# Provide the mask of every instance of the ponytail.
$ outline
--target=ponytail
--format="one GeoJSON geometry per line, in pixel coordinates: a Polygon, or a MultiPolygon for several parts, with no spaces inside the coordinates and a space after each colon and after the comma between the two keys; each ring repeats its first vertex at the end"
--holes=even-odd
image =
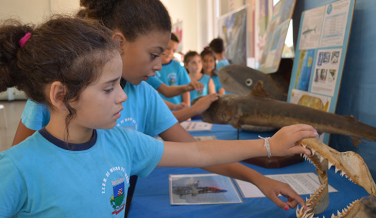
{"type": "Polygon", "coordinates": [[[8,87],[16,86],[18,88],[22,90],[24,82],[23,78],[22,71],[17,64],[17,60],[19,59],[19,53],[22,49],[20,45],[20,40],[28,33],[32,32],[33,27],[29,25],[22,25],[19,21],[13,20],[6,20],[1,24],[0,31],[0,92],[6,91],[8,87]]]}

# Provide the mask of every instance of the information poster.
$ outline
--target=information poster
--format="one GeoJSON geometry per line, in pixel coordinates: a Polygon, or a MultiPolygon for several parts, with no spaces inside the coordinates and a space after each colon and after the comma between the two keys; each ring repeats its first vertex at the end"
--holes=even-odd
{"type": "Polygon", "coordinates": [[[243,7],[235,11],[225,15],[218,19],[218,36],[223,39],[225,48],[225,56],[232,64],[236,64],[246,66],[247,64],[247,43],[246,45],[247,39],[247,7],[243,7]]]}
{"type": "Polygon", "coordinates": [[[266,33],[268,24],[270,21],[272,16],[273,10],[273,1],[271,0],[264,0],[262,1],[255,1],[255,43],[254,45],[255,49],[255,53],[254,55],[256,64],[257,63],[259,63],[265,44],[266,40],[266,33]]]}
{"type": "MultiPolygon", "coordinates": [[[[291,78],[288,96],[288,102],[298,104],[332,113],[335,113],[339,91],[349,39],[355,4],[355,0],[341,0],[309,10],[303,12],[299,29],[299,33],[296,52],[296,58],[294,62],[291,78]]],[[[320,138],[326,145],[329,141],[329,134],[320,135],[320,138]]]]}
{"type": "Polygon", "coordinates": [[[279,66],[282,56],[283,49],[285,44],[286,37],[291,18],[295,7],[296,0],[281,0],[275,5],[270,23],[268,24],[266,34],[266,39],[262,55],[261,56],[258,70],[259,70],[265,73],[274,73],[278,70],[279,66]]]}

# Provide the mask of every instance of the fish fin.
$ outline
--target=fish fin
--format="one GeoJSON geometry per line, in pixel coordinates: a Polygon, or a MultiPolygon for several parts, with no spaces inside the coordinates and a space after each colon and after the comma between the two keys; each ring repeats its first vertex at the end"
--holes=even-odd
{"type": "Polygon", "coordinates": [[[357,138],[351,137],[351,139],[355,147],[358,148],[358,144],[360,143],[364,143],[361,139],[357,138]]]}
{"type": "Polygon", "coordinates": [[[353,116],[351,115],[348,115],[344,116],[344,117],[349,120],[355,122],[359,122],[357,123],[361,122],[353,116]]]}
{"type": "Polygon", "coordinates": [[[251,92],[248,96],[258,97],[267,98],[272,98],[272,96],[263,89],[263,81],[259,80],[254,86],[251,92]]]}

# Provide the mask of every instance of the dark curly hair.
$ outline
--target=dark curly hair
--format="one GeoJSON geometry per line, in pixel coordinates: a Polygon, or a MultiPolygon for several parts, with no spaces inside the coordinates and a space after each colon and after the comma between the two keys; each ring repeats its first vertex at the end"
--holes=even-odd
{"type": "Polygon", "coordinates": [[[118,30],[122,32],[128,41],[135,41],[140,35],[149,33],[154,30],[171,32],[171,20],[168,12],[162,3],[158,0],[80,0],[80,4],[83,8],[78,12],[77,16],[81,17],[97,19],[107,27],[113,30],[118,30]]]}
{"type": "Polygon", "coordinates": [[[112,31],[95,21],[84,20],[76,18],[60,17],[55,17],[36,28],[31,25],[24,25],[15,20],[6,20],[0,27],[0,91],[4,91],[9,87],[15,86],[19,89],[24,91],[29,98],[36,102],[47,104],[52,111],[54,109],[45,91],[52,82],[59,81],[66,87],[66,91],[63,101],[70,114],[66,118],[66,128],[76,114],[76,110],[70,106],[68,102],[78,100],[80,93],[90,84],[97,79],[100,74],[102,68],[113,56],[119,47],[112,38],[112,31]],[[31,37],[22,48],[19,43],[20,39],[24,37],[27,33],[31,33],[31,37]]]}

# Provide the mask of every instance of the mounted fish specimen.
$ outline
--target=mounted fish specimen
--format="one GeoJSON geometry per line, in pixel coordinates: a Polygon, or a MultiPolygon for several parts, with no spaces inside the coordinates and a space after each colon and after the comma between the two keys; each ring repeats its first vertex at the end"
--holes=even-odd
{"type": "Polygon", "coordinates": [[[261,81],[264,85],[263,89],[269,94],[269,97],[277,100],[286,101],[287,99],[287,94],[289,85],[289,81],[283,78],[281,74],[276,73],[272,74],[266,74],[262,72],[255,69],[244,66],[238,65],[229,65],[221,68],[218,72],[219,77],[222,85],[226,91],[239,95],[247,95],[251,93],[257,83],[261,81]]]}
{"type": "Polygon", "coordinates": [[[376,185],[372,177],[366,164],[361,156],[352,151],[344,152],[339,152],[314,138],[307,138],[298,142],[297,145],[305,147],[311,150],[311,155],[304,155],[304,158],[310,161],[316,168],[320,183],[320,187],[306,201],[307,210],[298,207],[296,211],[297,218],[310,218],[325,211],[329,204],[328,179],[327,169],[330,169],[333,165],[335,168],[335,172],[341,171],[340,175],[344,176],[354,183],[364,188],[371,196],[367,196],[353,202],[346,208],[339,212],[338,210],[337,215],[332,214],[332,218],[372,218],[376,217],[376,185]]]}
{"type": "Polygon", "coordinates": [[[319,133],[326,133],[346,135],[351,137],[354,145],[356,146],[362,141],[359,139],[365,139],[369,141],[376,141],[376,128],[362,123],[351,116],[342,116],[318,110],[303,106],[285,102],[267,98],[268,94],[262,88],[262,84],[260,81],[254,88],[251,94],[246,96],[234,95],[220,95],[217,101],[213,102],[207,110],[201,114],[204,122],[219,124],[229,124],[238,129],[242,129],[249,126],[278,128],[299,123],[312,125],[319,133]]]}

